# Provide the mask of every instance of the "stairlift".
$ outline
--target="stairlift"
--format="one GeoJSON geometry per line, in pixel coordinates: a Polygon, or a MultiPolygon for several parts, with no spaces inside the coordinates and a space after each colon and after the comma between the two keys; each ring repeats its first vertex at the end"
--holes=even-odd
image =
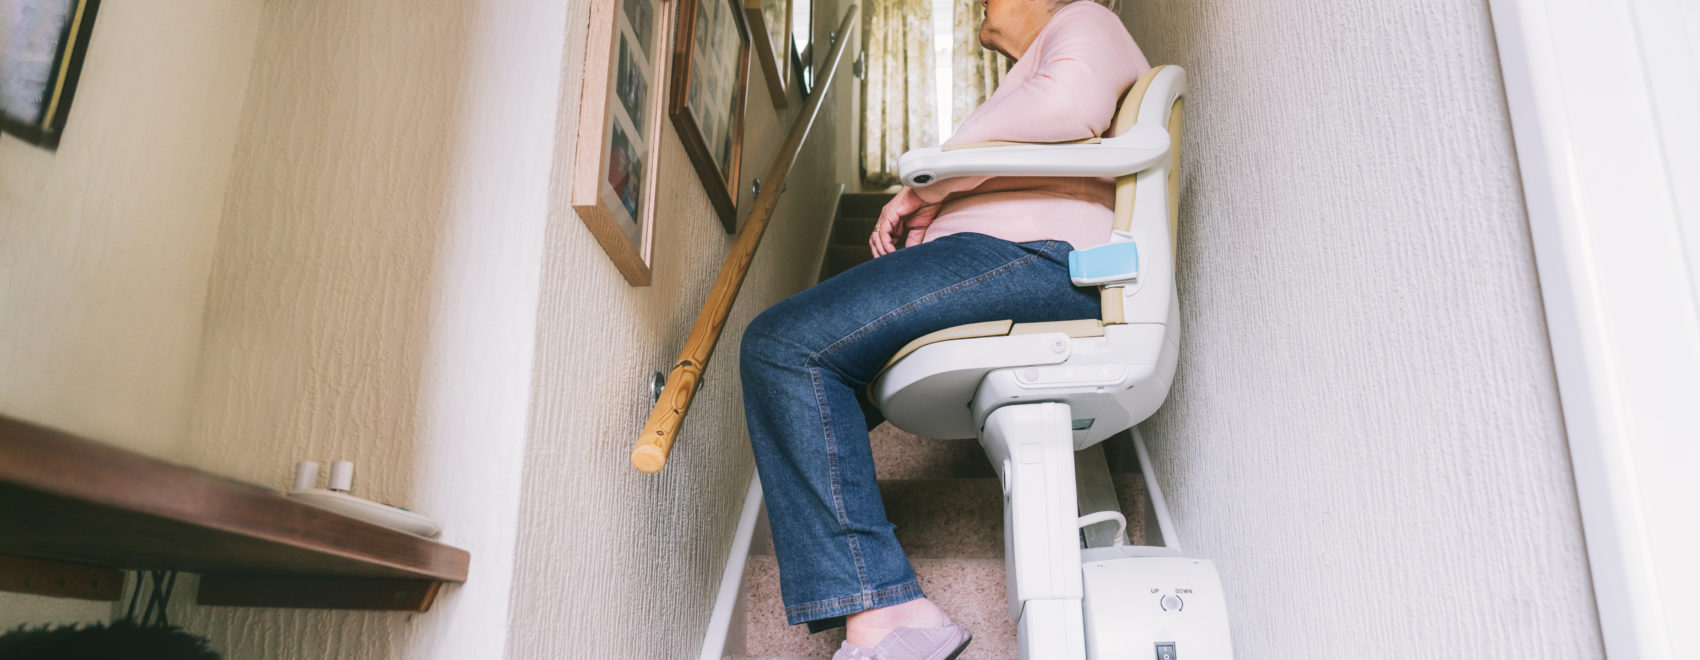
{"type": "Polygon", "coordinates": [[[938,438],[978,438],[1002,481],[1010,616],[1016,621],[1023,659],[1137,658],[1164,660],[1232,658],[1225,602],[1216,570],[1208,560],[1183,556],[1136,424],[1151,416],[1165,400],[1176,369],[1180,328],[1173,259],[1177,224],[1179,142],[1186,76],[1180,67],[1160,66],[1146,73],[1124,97],[1109,138],[1065,144],[996,143],[915,150],[902,155],[898,165],[905,184],[918,187],[956,176],[1116,176],[1115,224],[1109,244],[1070,253],[1073,282],[1101,287],[1103,318],[1049,323],[986,322],[950,328],[918,338],[898,352],[869,385],[869,398],[892,424],[917,435],[938,438]],[[1148,546],[1127,546],[1125,515],[1119,511],[1101,441],[1130,428],[1148,493],[1148,511],[1158,529],[1147,533],[1148,546]]]}

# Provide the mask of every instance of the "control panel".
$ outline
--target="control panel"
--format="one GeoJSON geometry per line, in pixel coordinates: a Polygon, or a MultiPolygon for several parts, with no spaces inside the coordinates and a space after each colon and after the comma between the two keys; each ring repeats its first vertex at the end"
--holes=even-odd
{"type": "Polygon", "coordinates": [[[1083,562],[1084,610],[1088,658],[1155,658],[1159,660],[1231,660],[1232,648],[1223,593],[1214,565],[1208,560],[1183,557],[1128,557],[1083,562]]]}

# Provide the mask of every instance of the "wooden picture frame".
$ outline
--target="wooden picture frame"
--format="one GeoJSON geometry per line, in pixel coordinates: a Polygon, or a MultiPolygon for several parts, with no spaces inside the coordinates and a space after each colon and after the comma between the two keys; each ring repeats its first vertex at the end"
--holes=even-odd
{"type": "Polygon", "coordinates": [[[741,0],[679,0],[674,46],[670,115],[681,140],[727,233],[736,231],[737,205],[751,40],[741,0]]]}
{"type": "Polygon", "coordinates": [[[675,0],[602,0],[589,3],[591,15],[575,155],[569,194],[572,206],[631,286],[648,286],[651,281],[651,262],[664,111],[668,97],[664,85],[672,58],[668,47],[675,0]]]}
{"type": "Polygon", "coordinates": [[[56,150],[64,130],[99,6],[99,0],[26,0],[17,4],[15,15],[0,16],[0,93],[0,132],[12,134],[29,143],[56,150]]]}
{"type": "Polygon", "coordinates": [[[753,48],[757,59],[760,63],[775,107],[782,109],[787,107],[790,87],[792,56],[792,13],[795,2],[809,0],[743,0],[745,16],[753,39],[753,48]]]}

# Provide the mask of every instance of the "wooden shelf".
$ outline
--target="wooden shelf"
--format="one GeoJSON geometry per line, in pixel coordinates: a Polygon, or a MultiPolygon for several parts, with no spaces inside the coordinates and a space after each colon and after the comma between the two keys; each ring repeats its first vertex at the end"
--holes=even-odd
{"type": "Polygon", "coordinates": [[[469,563],[467,551],[302,504],[268,489],[223,478],[23,422],[0,416],[0,554],[117,569],[172,569],[202,574],[202,604],[425,610],[443,582],[465,582],[469,563]]]}

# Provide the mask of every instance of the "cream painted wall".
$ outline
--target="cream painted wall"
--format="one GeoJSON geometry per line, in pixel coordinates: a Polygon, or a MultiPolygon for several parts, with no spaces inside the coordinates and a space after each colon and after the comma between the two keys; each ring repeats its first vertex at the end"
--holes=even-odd
{"type": "MultiPolygon", "coordinates": [[[[792,178],[669,472],[654,478],[632,472],[624,458],[648,408],[647,375],[670,364],[731,241],[716,222],[676,137],[668,138],[655,287],[629,288],[560,198],[554,156],[573,148],[577,101],[585,1],[439,0],[416,4],[251,2],[196,8],[183,36],[139,17],[139,3],[106,3],[67,142],[56,158],[4,142],[5,310],[34,317],[7,328],[6,379],[0,411],[67,427],[236,479],[281,489],[297,459],[356,461],[356,494],[408,505],[445,522],[444,540],[472,552],[471,576],[423,615],[197,607],[192,576],[181,582],[171,618],[231,657],[573,657],[582,642],[616,657],[654,657],[697,648],[749,469],[735,375],[736,333],[755,312],[813,280],[837,188],[836,172],[854,167],[832,139],[854,115],[848,67],[792,178]],[[87,353],[77,365],[112,369],[131,380],[91,396],[95,373],[61,366],[87,353]],[[183,106],[141,91],[182,89],[176,71],[208,86],[183,106]],[[115,421],[79,422],[110,399],[115,421]]],[[[763,173],[796,109],[778,113],[757,89],[751,94],[745,182],[763,173]]],[[[0,622],[99,618],[106,605],[47,611],[71,602],[0,596],[0,622]]],[[[838,3],[821,2],[821,35],[837,24],[838,3]]]]}
{"type": "MultiPolygon", "coordinates": [[[[707,199],[676,136],[664,138],[664,168],[655,247],[655,285],[642,289],[628,288],[575,215],[557,204],[549,226],[539,318],[532,439],[526,454],[524,490],[510,634],[510,655],[521,658],[683,658],[699,652],[752,466],[744,427],[736,357],[742,328],[762,309],[812,282],[839,184],[838,171],[854,171],[850,142],[832,139],[854,121],[850,50],[793,174],[710,364],[667,468],[659,475],[638,474],[629,464],[629,453],[650,410],[649,374],[671,368],[732,241],[709,211],[707,199]]],[[[763,176],[800,103],[776,113],[763,89],[752,87],[748,99],[742,210],[751,204],[748,179],[763,176]]],[[[836,27],[846,2],[825,0],[816,2],[818,47],[824,53],[827,33],[836,27]]],[[[577,115],[577,97],[563,92],[562,121],[577,115]]],[[[567,61],[578,61],[585,41],[581,32],[573,36],[567,61]]],[[[569,71],[563,90],[575,87],[578,73],[569,71]]]]}
{"type": "MultiPolygon", "coordinates": [[[[56,153],[0,135],[0,414],[49,425],[155,456],[172,458],[181,450],[188,422],[200,345],[202,308],[259,18],[258,1],[180,0],[169,3],[107,2],[99,12],[64,137],[56,153]]],[[[0,631],[19,624],[105,619],[110,604],[0,592],[0,631]]]]}
{"type": "Polygon", "coordinates": [[[1463,0],[1411,3],[1347,0],[1263,2],[1126,0],[1123,15],[1152,62],[1183,64],[1191,74],[1179,258],[1185,334],[1177,385],[1169,404],[1144,428],[1187,549],[1218,562],[1230,600],[1236,645],[1240,658],[1385,658],[1406,657],[1591,658],[1602,651],[1493,37],[1485,4],[1463,0]]]}
{"type": "Polygon", "coordinates": [[[523,0],[439,0],[421,3],[266,2],[207,304],[201,382],[186,457],[194,466],[281,489],[297,459],[355,461],[355,494],[406,505],[444,522],[444,541],[472,553],[469,581],[445,590],[428,614],[192,607],[182,598],[173,620],[209,637],[229,658],[498,658],[504,655],[522,459],[528,421],[534,330],[564,33],[576,6],[523,0]]]}
{"type": "Polygon", "coordinates": [[[169,3],[108,2],[100,9],[64,138],[56,153],[0,136],[0,375],[0,413],[42,423],[158,456],[172,456],[184,441],[201,335],[201,314],[259,17],[259,1],[183,0],[169,3]]]}

